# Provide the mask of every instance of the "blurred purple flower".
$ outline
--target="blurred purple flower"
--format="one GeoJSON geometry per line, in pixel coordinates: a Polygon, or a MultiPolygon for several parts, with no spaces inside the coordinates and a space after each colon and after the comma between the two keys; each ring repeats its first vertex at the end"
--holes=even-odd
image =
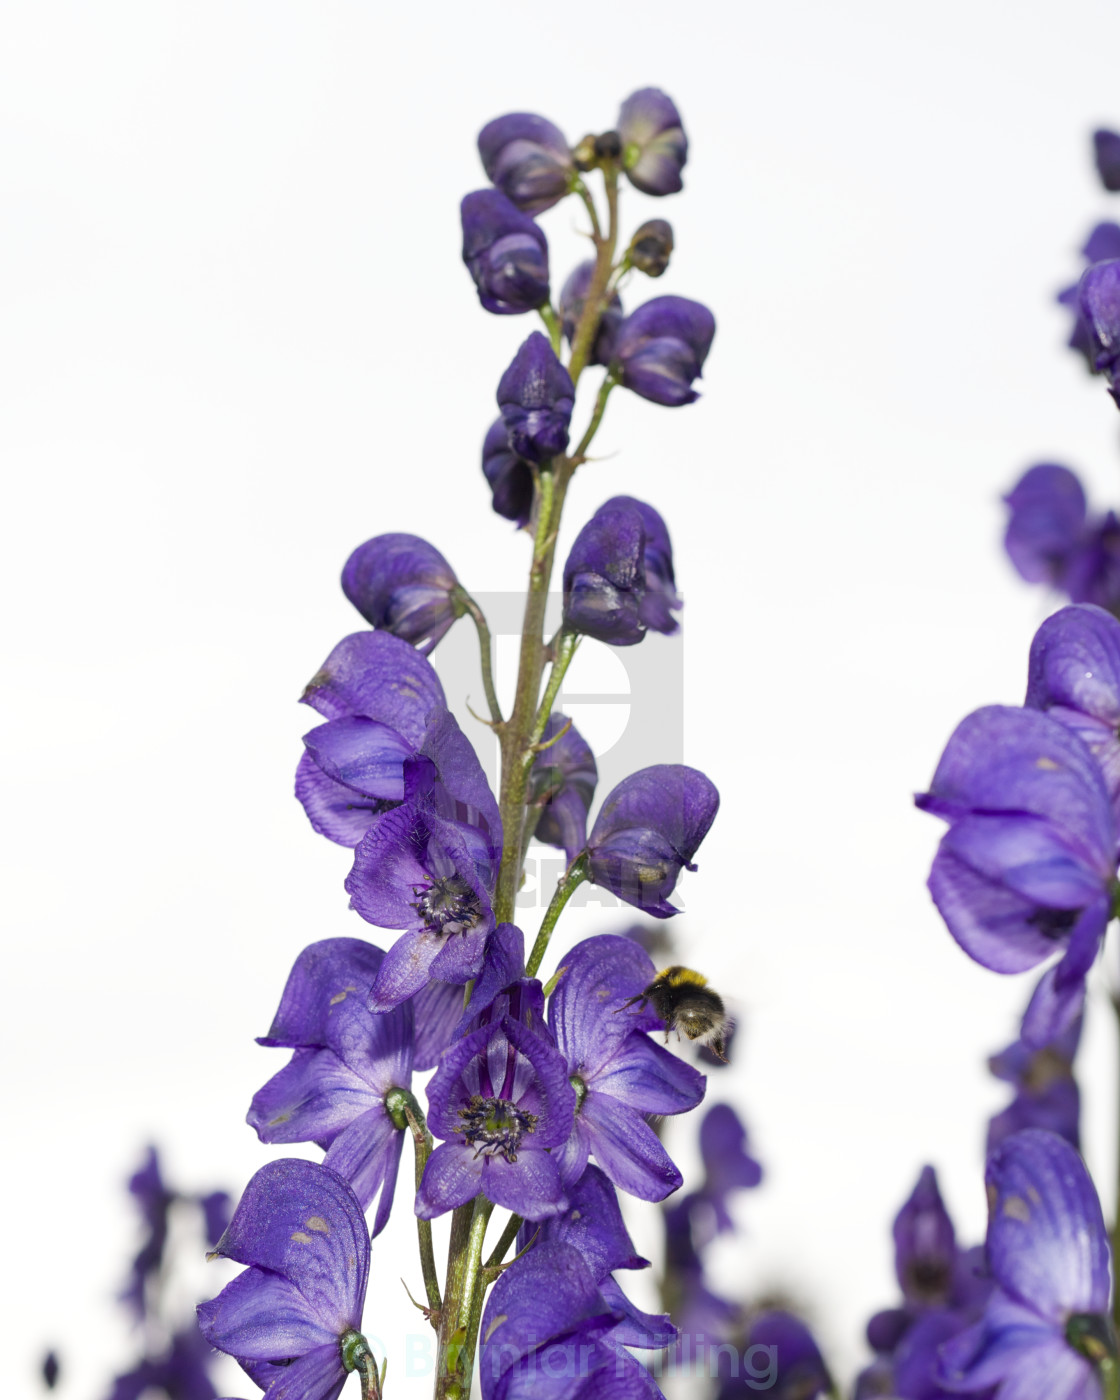
{"type": "Polygon", "coordinates": [[[1097,129],[1093,134],[1094,155],[1097,172],[1106,191],[1113,192],[1120,192],[1120,134],[1108,129],[1097,129]]]}
{"type": "Polygon", "coordinates": [[[1059,1135],[1080,1151],[1080,1094],[1073,1072],[1073,1063],[1081,1037],[1082,1019],[1079,1015],[1058,1039],[1040,1048],[1031,1048],[1021,1038],[988,1060],[989,1069],[994,1076],[1013,1085],[1016,1094],[1010,1105],[989,1121],[986,1152],[990,1156],[1009,1136],[1029,1128],[1044,1129],[1059,1135]]]}
{"type": "Polygon", "coordinates": [[[478,136],[478,149],[487,176],[504,195],[525,213],[536,215],[549,209],[567,194],[575,172],[570,151],[562,132],[552,123],[537,115],[526,113],[511,113],[493,120],[484,127],[478,136]]]}
{"type": "Polygon", "coordinates": [[[622,143],[622,166],[633,185],[646,194],[662,196],[679,192],[683,187],[681,172],[687,159],[688,144],[677,107],[660,88],[644,88],[632,94],[622,103],[616,127],[622,143]]]}
{"type": "Polygon", "coordinates": [[[642,397],[665,406],[679,406],[693,402],[700,396],[692,387],[693,381],[700,376],[715,333],[715,321],[711,312],[700,303],[676,296],[662,296],[645,303],[623,320],[615,337],[612,360],[621,383],[642,397]]]}
{"type": "Polygon", "coordinates": [[[1078,287],[1077,308],[1087,330],[1092,366],[1108,378],[1113,396],[1118,402],[1117,373],[1120,366],[1120,257],[1092,264],[1083,274],[1078,287]]]}
{"type": "MultiPolygon", "coordinates": [[[[1073,322],[1067,344],[1084,358],[1090,373],[1097,373],[1091,342],[1090,332],[1078,308],[1078,284],[1074,283],[1057,294],[1057,301],[1072,310],[1073,322]]],[[[1113,222],[1104,222],[1095,226],[1081,250],[1086,266],[1111,259],[1120,258],[1120,226],[1113,222]]]]}
{"type": "Polygon", "coordinates": [[[491,313],[504,315],[525,313],[545,305],[549,298],[549,268],[547,239],[538,225],[499,190],[490,189],[469,193],[461,202],[462,257],[476,285],[482,306],[491,313]]]}
{"type": "Polygon", "coordinates": [[[1071,470],[1058,464],[1040,464],[1030,468],[1003,500],[1011,508],[1004,540],[1006,552],[1020,575],[1029,583],[1043,582],[1062,587],[1072,558],[1084,539],[1087,516],[1087,503],[1081,483],[1071,470]]]}

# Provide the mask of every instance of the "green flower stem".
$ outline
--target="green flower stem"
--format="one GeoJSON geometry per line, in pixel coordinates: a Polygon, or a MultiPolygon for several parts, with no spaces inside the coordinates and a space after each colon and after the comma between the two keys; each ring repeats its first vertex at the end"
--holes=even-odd
{"type": "Polygon", "coordinates": [[[495,688],[493,677],[491,636],[485,616],[477,602],[459,585],[452,594],[454,604],[460,609],[470,615],[475,625],[479,641],[481,668],[484,689],[493,724],[498,725],[504,723],[495,688]]]}
{"type": "MultiPolygon", "coordinates": [[[[412,1132],[415,1160],[415,1187],[418,1192],[426,1163],[435,1146],[423,1112],[414,1096],[406,1090],[394,1089],[385,1096],[386,1109],[395,1126],[401,1129],[407,1128],[412,1132]]],[[[430,1311],[430,1319],[436,1326],[442,1305],[435,1259],[431,1222],[417,1218],[419,1252],[426,1294],[430,1311]]]]}
{"type": "Polygon", "coordinates": [[[361,1382],[362,1400],[381,1400],[384,1370],[379,1374],[373,1354],[364,1335],[356,1330],[351,1329],[339,1338],[342,1363],[347,1372],[357,1371],[361,1382]]]}
{"type": "Polygon", "coordinates": [[[473,1204],[467,1204],[453,1210],[443,1305],[440,1316],[437,1345],[435,1400],[466,1400],[470,1393],[470,1376],[468,1372],[464,1386],[459,1364],[466,1335],[465,1318],[460,1322],[464,1301],[463,1287],[472,1228],[473,1204]]]}
{"type": "Polygon", "coordinates": [[[574,189],[581,199],[590,219],[592,231],[591,237],[597,248],[602,241],[602,233],[597,209],[593,199],[586,185],[582,179],[578,179],[574,185],[574,189]]]}
{"type": "Polygon", "coordinates": [[[578,855],[558,882],[555,892],[540,927],[524,971],[527,977],[535,976],[545,955],[553,930],[563,910],[575,889],[589,877],[588,857],[585,852],[578,855]]]}
{"type": "Polygon", "coordinates": [[[603,418],[608,397],[611,391],[619,381],[608,371],[600,386],[589,425],[571,458],[574,465],[581,465],[586,459],[586,452],[597,432],[603,418]]]}
{"type": "MultiPolygon", "coordinates": [[[[1118,1142],[1117,1175],[1117,1196],[1113,1228],[1111,1232],[1111,1248],[1113,1264],[1113,1276],[1114,1280],[1112,1306],[1113,1325],[1120,1331],[1120,1272],[1120,1142],[1118,1142]]],[[[1113,1010],[1116,1016],[1118,1036],[1120,1036],[1120,997],[1113,996],[1112,1001],[1113,1010]]],[[[1118,1138],[1120,1138],[1120,1115],[1118,1115],[1118,1138]]],[[[1112,1393],[1106,1391],[1106,1396],[1112,1393]]]]}
{"type": "Polygon", "coordinates": [[[485,1270],[495,1270],[501,1265],[508,1250],[515,1240],[523,1222],[523,1218],[516,1214],[512,1214],[493,1249],[484,1266],[485,1270]]]}
{"type": "Polygon", "coordinates": [[[563,339],[562,324],[556,312],[549,302],[538,309],[538,313],[547,330],[552,348],[554,354],[559,358],[562,349],[563,339]]]}
{"type": "MultiPolygon", "coordinates": [[[[603,173],[609,217],[606,236],[596,231],[597,219],[593,224],[593,239],[596,249],[595,266],[584,304],[572,341],[572,350],[568,369],[574,385],[578,385],[578,380],[588,360],[605,306],[607,288],[613,265],[618,233],[618,197],[619,163],[615,161],[604,166],[603,173]]],[[[589,194],[584,203],[594,207],[589,194]]]]}
{"type": "Polygon", "coordinates": [[[555,641],[555,659],[550,670],[548,682],[530,736],[530,744],[535,748],[540,742],[552,710],[552,706],[560,689],[563,679],[580,642],[580,634],[563,629],[555,641]]]}
{"type": "Polygon", "coordinates": [[[468,1394],[473,1372],[474,1357],[480,1325],[485,1291],[492,1279],[487,1279],[482,1261],[482,1253],[487,1227],[494,1204],[480,1195],[475,1199],[464,1286],[464,1300],[466,1307],[467,1330],[461,1366],[467,1382],[468,1394]]]}
{"type": "Polygon", "coordinates": [[[1120,1400],[1120,1367],[1114,1358],[1106,1358],[1098,1363],[1100,1378],[1102,1382],[1104,1400],[1120,1400]]]}

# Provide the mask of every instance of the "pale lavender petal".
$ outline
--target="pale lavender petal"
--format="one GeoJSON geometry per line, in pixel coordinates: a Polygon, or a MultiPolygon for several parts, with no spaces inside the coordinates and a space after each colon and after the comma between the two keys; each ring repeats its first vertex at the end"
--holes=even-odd
{"type": "Polygon", "coordinates": [[[473,1199],[481,1189],[485,1158],[476,1155],[473,1149],[459,1142],[444,1142],[437,1146],[425,1166],[421,1183],[416,1195],[415,1212],[420,1219],[432,1219],[473,1199]]]}
{"type": "Polygon", "coordinates": [[[296,1049],[290,1062],[267,1082],[254,1096],[246,1120],[264,1143],[288,1143],[312,1141],[324,1148],[359,1115],[363,1114],[379,1100],[368,1084],[346,1067],[330,1049],[296,1049]]]}
{"type": "Polygon", "coordinates": [[[383,801],[370,798],[328,777],[306,751],[301,757],[296,771],[295,794],[303,807],[313,830],[338,844],[353,848],[385,809],[383,801]]]}
{"type": "Polygon", "coordinates": [[[563,1211],[568,1205],[556,1163],[546,1151],[522,1149],[512,1164],[499,1155],[484,1156],[481,1186],[483,1194],[497,1205],[508,1209],[528,1220],[539,1220],[563,1211]]]}
{"type": "Polygon", "coordinates": [[[585,1097],[577,1123],[580,1131],[586,1134],[590,1149],[598,1164],[615,1185],[642,1200],[659,1202],[681,1186],[682,1176],[641,1114],[591,1089],[585,1097]]]}
{"type": "Polygon", "coordinates": [[[351,938],[331,938],[311,944],[300,953],[286,983],[277,1012],[267,1036],[258,1038],[259,1044],[294,1048],[298,1046],[326,1046],[329,1040],[328,1029],[334,1009],[351,996],[364,998],[376,975],[384,955],[381,949],[363,940],[351,938]]]}
{"type": "Polygon", "coordinates": [[[653,1042],[645,1034],[633,1034],[620,1044],[612,1056],[588,1082],[597,1092],[609,1096],[643,1114],[675,1114],[688,1111],[703,1099],[706,1083],[705,1076],[664,1047],[653,1042]]]}

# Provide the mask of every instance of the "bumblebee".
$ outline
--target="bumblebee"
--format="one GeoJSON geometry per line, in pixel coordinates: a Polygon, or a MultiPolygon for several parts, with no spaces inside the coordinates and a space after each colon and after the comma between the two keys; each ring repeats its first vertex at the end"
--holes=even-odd
{"type": "Polygon", "coordinates": [[[681,965],[673,965],[660,971],[652,982],[638,995],[627,1000],[622,1009],[635,1005],[644,1008],[648,1003],[666,1026],[666,1040],[673,1029],[690,1039],[708,1046],[719,1059],[725,1059],[725,1044],[729,1021],[722,999],[708,984],[703,975],[681,965]]]}

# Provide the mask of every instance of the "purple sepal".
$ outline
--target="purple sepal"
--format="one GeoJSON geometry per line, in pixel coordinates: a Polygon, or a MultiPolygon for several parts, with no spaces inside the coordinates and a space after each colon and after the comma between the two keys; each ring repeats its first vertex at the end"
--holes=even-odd
{"type": "Polygon", "coordinates": [[[351,633],[336,646],[305,689],[301,699],[329,721],[348,716],[360,716],[387,724],[415,746],[420,744],[433,708],[447,706],[442,686],[431,664],[409,644],[385,631],[351,633]]]}
{"type": "Polygon", "coordinates": [[[1107,376],[1112,384],[1115,397],[1117,365],[1120,360],[1120,259],[1112,259],[1091,265],[1083,274],[1078,287],[1078,310],[1088,332],[1093,366],[1107,376]]]}
{"type": "Polygon", "coordinates": [[[268,1378],[270,1400],[326,1400],[337,1395],[346,1377],[338,1341],[345,1332],[360,1327],[371,1253],[363,1214],[352,1189],[329,1169],[303,1160],[281,1160],[268,1163],[251,1179],[215,1253],[249,1266],[213,1300],[198,1305],[199,1328],[210,1344],[236,1357],[257,1380],[263,1363],[273,1374],[280,1370],[271,1363],[283,1360],[293,1363],[268,1378]]]}
{"type": "Polygon", "coordinates": [[[719,796],[713,784],[701,772],[682,765],[655,765],[625,777],[605,799],[591,833],[588,844],[591,881],[611,890],[616,896],[655,917],[668,918],[678,911],[668,901],[682,869],[695,870],[692,859],[718,812],[719,796]]]}
{"type": "Polygon", "coordinates": [[[1120,811],[1120,622],[1101,608],[1083,604],[1062,609],[1042,623],[1032,640],[1025,706],[1045,711],[1071,729],[1087,745],[1100,766],[1116,813],[1120,811]]]}
{"type": "Polygon", "coordinates": [[[1120,134],[1108,129],[1098,129],[1093,134],[1094,155],[1096,168],[1102,184],[1107,192],[1120,192],[1120,134]]]}
{"type": "Polygon", "coordinates": [[[653,507],[632,497],[621,496],[610,499],[604,508],[627,507],[636,511],[641,518],[644,534],[642,557],[645,591],[639,606],[640,617],[646,627],[664,634],[671,634],[679,630],[679,623],[671,614],[681,608],[682,602],[676,591],[670,538],[663,518],[653,507]]]}
{"type": "Polygon", "coordinates": [[[663,296],[651,300],[626,317],[618,329],[614,349],[614,360],[622,384],[644,398],[665,406],[679,406],[694,402],[700,395],[690,386],[700,376],[715,333],[715,320],[708,308],[697,302],[674,296],[663,296]]]}
{"type": "Polygon", "coordinates": [[[562,132],[552,123],[537,115],[525,113],[511,113],[493,120],[484,127],[478,136],[478,149],[487,176],[506,197],[527,214],[536,215],[549,209],[567,194],[574,170],[570,150],[562,132]]]}
{"type": "Polygon", "coordinates": [[[808,1400],[818,1397],[824,1398],[834,1393],[832,1380],[818,1345],[806,1324],[792,1313],[779,1309],[769,1309],[756,1314],[750,1323],[747,1336],[747,1348],[758,1346],[770,1348],[777,1361],[776,1385],[778,1395],[803,1396],[808,1400]]]}
{"type": "Polygon", "coordinates": [[[632,1033],[663,1029],[663,1023],[650,1005],[627,1007],[625,1002],[640,995],[656,975],[653,962],[640,944],[625,936],[605,934],[592,936],[575,945],[562,959],[559,981],[549,1001],[548,1021],[559,1048],[574,1072],[595,1073],[615,1052],[620,1042],[632,1033]]]}
{"type": "Polygon", "coordinates": [[[351,938],[332,938],[313,943],[301,952],[291,970],[268,1034],[257,1038],[258,1045],[288,1048],[329,1046],[338,1007],[351,997],[363,1000],[385,956],[382,950],[363,940],[351,938]]]}
{"type": "Polygon", "coordinates": [[[455,1035],[462,1016],[464,990],[462,984],[430,980],[413,997],[415,1033],[413,1066],[416,1071],[432,1069],[438,1062],[440,1056],[455,1035]]]}
{"type": "MultiPolygon", "coordinates": [[[[564,335],[570,344],[573,342],[579,320],[582,315],[596,262],[592,259],[580,263],[567,278],[561,290],[557,309],[560,317],[564,335]]],[[[608,366],[611,362],[617,330],[623,319],[623,307],[618,292],[613,292],[602,314],[588,362],[595,365],[608,366]]]]}
{"type": "Polygon", "coordinates": [[[940,1194],[934,1167],[925,1166],[912,1193],[897,1215],[893,1227],[896,1277],[906,1302],[913,1306],[925,1307],[947,1303],[950,1297],[957,1255],[955,1231],[940,1194]]]}
{"type": "Polygon", "coordinates": [[[482,307],[495,314],[521,314],[543,306],[549,299],[549,271],[547,239],[538,225],[498,189],[488,189],[467,194],[461,202],[462,257],[476,285],[482,307]]]}
{"type": "Polygon", "coordinates": [[[482,450],[482,469],[492,493],[492,507],[496,513],[524,528],[531,518],[534,490],[532,470],[529,464],[517,455],[509,445],[509,437],[504,420],[500,416],[487,431],[482,450]]]}
{"type": "Polygon", "coordinates": [[[1070,469],[1058,464],[1040,464],[1030,468],[1003,500],[1011,508],[1004,539],[1004,547],[1015,568],[1027,582],[1061,583],[1085,531],[1088,504],[1080,480],[1070,469]]]}
{"type": "Polygon", "coordinates": [[[624,1223],[615,1190],[601,1169],[591,1165],[568,1191],[568,1205],[565,1210],[538,1225],[522,1225],[517,1241],[518,1251],[525,1250],[536,1233],[538,1244],[560,1242],[573,1246],[588,1265],[594,1279],[600,1285],[617,1269],[640,1269],[649,1267],[649,1261],[638,1255],[624,1223]]]}
{"type": "Polygon", "coordinates": [[[533,834],[539,842],[563,848],[570,864],[586,845],[587,818],[598,778],[598,771],[592,751],[580,734],[563,714],[556,712],[550,715],[542,735],[542,743],[549,744],[535,759],[530,775],[528,799],[531,805],[542,808],[533,834]]]}
{"type": "Polygon", "coordinates": [[[146,1310],[146,1286],[148,1278],[160,1273],[168,1236],[168,1212],[177,1195],[163,1181],[157,1149],[149,1145],[144,1163],[130,1178],[128,1188],[140,1209],[144,1230],[144,1238],[140,1248],[131,1262],[128,1282],[120,1298],[134,1313],[137,1318],[143,1318],[146,1310]]]}
{"type": "Polygon", "coordinates": [[[611,1307],[622,1315],[621,1320],[609,1333],[612,1345],[652,1350],[659,1350],[676,1342],[679,1333],[668,1314],[651,1314],[638,1309],[626,1295],[616,1280],[609,1275],[598,1284],[603,1297],[611,1307]]]}
{"type": "Polygon", "coordinates": [[[987,1155],[991,1155],[1000,1144],[1015,1133],[1030,1128],[1044,1129],[1059,1135],[1080,1151],[1080,1094],[1073,1072],[1073,1063],[1081,1037],[1082,1017],[1076,1017],[1059,1038],[1037,1049],[1027,1045],[1021,1038],[990,1059],[987,1065],[994,1076],[1013,1085],[1016,1091],[1013,1101],[988,1123],[987,1155]]]}
{"type": "Polygon", "coordinates": [[[1025,1044],[1038,1049],[1062,1036],[1082,1013],[1086,994],[1086,979],[1099,951],[1111,914],[1111,897],[1106,893],[1084,910],[1071,930],[1065,954],[1060,961],[1045,972],[1036,987],[1023,1019],[1021,1032],[1025,1044]]]}
{"type": "Polygon", "coordinates": [[[377,536],[355,549],[344,566],[341,578],[343,593],[370,625],[405,640],[425,655],[431,652],[454,622],[457,615],[451,596],[459,583],[443,555],[424,539],[403,532],[377,536]]]}
{"type": "Polygon", "coordinates": [[[547,338],[539,332],[533,332],[523,343],[499,382],[497,400],[511,449],[523,460],[539,465],[564,452],[569,442],[569,426],[574,403],[574,388],[569,374],[556,357],[547,338]]]}
{"type": "Polygon", "coordinates": [[[734,1223],[727,1207],[728,1198],[734,1191],[758,1187],[762,1179],[762,1167],[749,1152],[747,1130],[733,1107],[727,1104],[715,1104],[708,1109],[700,1124],[699,1143],[705,1175],[700,1195],[712,1206],[717,1234],[734,1230],[734,1223]]]}
{"type": "Polygon", "coordinates": [[[645,88],[632,93],[621,105],[617,125],[623,148],[623,167],[634,186],[648,195],[662,196],[679,192],[683,187],[681,172],[687,159],[688,145],[679,114],[672,100],[659,88],[645,88]]]}
{"type": "Polygon", "coordinates": [[[568,555],[563,574],[564,626],[614,646],[634,645],[643,639],[647,627],[640,612],[645,590],[643,559],[645,535],[640,515],[626,505],[602,505],[580,531],[568,555]]]}
{"type": "MultiPolygon", "coordinates": [[[[470,1000],[458,1021],[454,1033],[455,1037],[464,1034],[484,1011],[490,1008],[499,994],[523,977],[525,962],[523,932],[516,926],[506,922],[497,926],[487,941],[481,972],[472,989],[470,1000]]],[[[459,994],[460,1008],[462,1004],[461,988],[459,994]]]]}

